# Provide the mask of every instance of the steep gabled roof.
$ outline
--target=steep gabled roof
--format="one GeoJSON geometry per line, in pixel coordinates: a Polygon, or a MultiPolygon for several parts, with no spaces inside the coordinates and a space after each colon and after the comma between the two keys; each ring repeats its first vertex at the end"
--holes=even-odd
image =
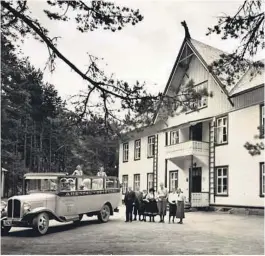
{"type": "MultiPolygon", "coordinates": [[[[233,97],[246,91],[248,91],[260,86],[264,86],[264,76],[265,72],[264,69],[262,69],[258,71],[253,68],[250,68],[244,75],[241,79],[233,88],[229,93],[230,97],[233,97]]],[[[265,63],[265,60],[261,60],[261,62],[265,63]]]]}
{"type": "MultiPolygon", "coordinates": [[[[185,37],[181,46],[166,86],[163,95],[167,95],[166,94],[171,84],[171,81],[174,75],[175,71],[178,67],[182,52],[187,44],[209,72],[209,67],[215,61],[219,60],[222,54],[230,54],[221,50],[206,44],[189,37],[185,37]]],[[[239,77],[235,80],[235,86],[228,86],[226,82],[226,74],[217,75],[210,71],[210,73],[221,88],[227,96],[227,98],[230,102],[232,104],[230,97],[244,92],[263,85],[264,83],[264,68],[260,73],[256,73],[253,77],[251,74],[253,73],[253,69],[249,69],[248,71],[244,73],[238,74],[239,77]]],[[[153,122],[155,122],[158,115],[161,104],[160,103],[154,116],[153,122]]]]}
{"type": "MultiPolygon", "coordinates": [[[[198,58],[203,64],[207,70],[209,70],[207,67],[211,65],[213,61],[220,59],[220,55],[225,53],[225,52],[198,41],[194,39],[185,37],[179,51],[177,58],[175,62],[169,78],[163,94],[165,96],[167,92],[171,83],[172,78],[174,75],[176,69],[177,69],[181,55],[185,46],[188,45],[198,58]]],[[[215,74],[211,73],[215,80],[226,94],[228,98],[229,97],[228,92],[225,87],[225,85],[221,82],[222,78],[221,77],[217,77],[215,74]]],[[[159,110],[161,106],[161,104],[159,104],[159,105],[156,112],[154,116],[153,122],[155,122],[158,115],[159,110]]]]}

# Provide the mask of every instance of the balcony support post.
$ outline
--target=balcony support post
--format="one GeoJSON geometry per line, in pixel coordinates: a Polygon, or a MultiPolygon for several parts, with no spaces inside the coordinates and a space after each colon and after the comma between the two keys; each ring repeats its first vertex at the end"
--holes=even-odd
{"type": "Polygon", "coordinates": [[[192,188],[192,180],[193,166],[193,155],[191,155],[191,168],[189,168],[189,199],[191,204],[191,198],[192,190],[191,192],[192,188]]]}

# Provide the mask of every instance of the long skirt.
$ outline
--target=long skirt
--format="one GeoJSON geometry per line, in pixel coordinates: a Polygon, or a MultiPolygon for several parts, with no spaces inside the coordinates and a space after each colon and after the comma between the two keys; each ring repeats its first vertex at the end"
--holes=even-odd
{"type": "Polygon", "coordinates": [[[164,215],[164,216],[166,215],[167,201],[166,199],[161,199],[161,200],[157,202],[158,211],[159,215],[164,215]]]}
{"type": "Polygon", "coordinates": [[[177,206],[178,205],[169,203],[169,216],[176,216],[177,206]]]}
{"type": "Polygon", "coordinates": [[[147,216],[156,216],[158,213],[157,204],[156,200],[150,200],[145,206],[145,210],[144,214],[147,216]]]}
{"type": "Polygon", "coordinates": [[[177,202],[177,206],[176,217],[180,219],[181,219],[185,218],[184,207],[184,203],[183,201],[179,201],[177,202]]]}
{"type": "Polygon", "coordinates": [[[138,211],[139,215],[143,215],[145,211],[146,204],[142,199],[139,204],[139,210],[138,211]]]}

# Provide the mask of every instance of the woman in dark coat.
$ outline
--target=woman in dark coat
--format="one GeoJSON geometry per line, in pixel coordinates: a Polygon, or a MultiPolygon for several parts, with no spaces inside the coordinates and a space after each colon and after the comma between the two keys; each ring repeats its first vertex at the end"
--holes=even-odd
{"type": "Polygon", "coordinates": [[[179,224],[183,224],[183,219],[185,218],[184,207],[185,198],[183,194],[183,193],[180,188],[177,191],[178,196],[177,199],[177,207],[176,218],[178,218],[181,220],[177,223],[179,224]]]}
{"type": "Polygon", "coordinates": [[[153,188],[151,188],[145,200],[149,203],[146,204],[145,211],[145,216],[149,216],[150,218],[150,222],[155,222],[154,217],[158,214],[158,210],[157,205],[156,196],[155,192],[153,188]]]}

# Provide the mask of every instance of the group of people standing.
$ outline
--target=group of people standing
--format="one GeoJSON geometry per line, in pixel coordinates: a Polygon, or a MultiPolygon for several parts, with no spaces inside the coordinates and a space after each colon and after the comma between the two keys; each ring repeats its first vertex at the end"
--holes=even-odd
{"type": "Polygon", "coordinates": [[[132,222],[133,220],[137,221],[137,215],[139,221],[146,221],[146,217],[149,217],[149,222],[155,222],[155,218],[158,214],[160,217],[160,223],[165,223],[164,219],[166,215],[167,209],[167,205],[169,202],[169,224],[172,216],[173,224],[176,217],[180,219],[179,224],[183,224],[183,218],[185,218],[184,209],[184,204],[185,198],[180,188],[169,193],[168,192],[167,188],[165,188],[163,183],[160,183],[160,187],[156,193],[153,188],[149,189],[149,193],[145,189],[142,193],[137,187],[135,192],[129,187],[126,193],[124,198],[124,202],[126,207],[126,222],[132,222]]]}

